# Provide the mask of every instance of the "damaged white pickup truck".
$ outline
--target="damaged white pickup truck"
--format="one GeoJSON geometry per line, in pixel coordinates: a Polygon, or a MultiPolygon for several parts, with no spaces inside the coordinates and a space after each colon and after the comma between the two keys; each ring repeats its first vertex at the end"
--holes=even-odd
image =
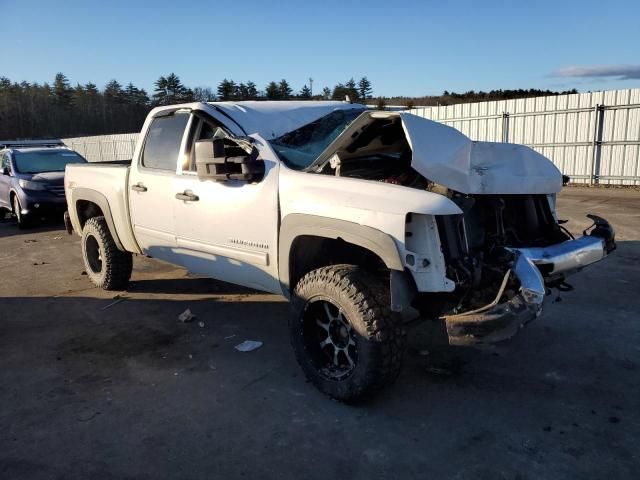
{"type": "Polygon", "coordinates": [[[146,119],[131,164],[67,165],[64,185],[68,204],[67,227],[82,236],[82,249],[87,275],[99,288],[125,289],[132,270],[132,253],[149,255],[184,267],[194,273],[286,296],[292,301],[291,340],[298,361],[309,379],[322,391],[342,401],[360,400],[394,379],[399,372],[405,335],[402,320],[408,310],[445,323],[451,345],[468,345],[505,340],[540,313],[547,288],[565,286],[565,276],[605,257],[615,248],[614,231],[605,220],[591,215],[592,224],[580,238],[574,238],[555,217],[555,195],[563,186],[563,176],[549,160],[526,146],[471,141],[455,129],[406,113],[371,111],[361,106],[337,102],[244,102],[236,103],[196,103],[155,108],[146,119]]]}

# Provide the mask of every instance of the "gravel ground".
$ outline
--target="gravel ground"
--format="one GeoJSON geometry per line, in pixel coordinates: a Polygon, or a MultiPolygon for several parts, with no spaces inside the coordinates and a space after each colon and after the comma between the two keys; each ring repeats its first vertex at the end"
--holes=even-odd
{"type": "Polygon", "coordinates": [[[132,287],[119,298],[91,287],[81,264],[79,238],[68,236],[57,223],[22,233],[9,220],[0,224],[0,444],[0,478],[12,479],[315,478],[451,478],[522,479],[637,478],[640,467],[640,287],[640,191],[569,188],[559,198],[559,215],[576,234],[589,224],[584,213],[601,214],[617,228],[619,248],[609,259],[572,277],[575,292],[552,294],[546,301],[544,314],[507,345],[484,351],[447,347],[438,325],[421,325],[411,330],[404,370],[396,384],[365,405],[351,408],[326,398],[305,381],[290,349],[286,326],[288,306],[281,297],[262,294],[219,282],[193,277],[165,263],[136,257],[132,287]],[[239,353],[232,347],[246,339],[264,341],[264,347],[249,353],[239,353]],[[176,319],[188,307],[198,318],[184,325],[176,319]]]}

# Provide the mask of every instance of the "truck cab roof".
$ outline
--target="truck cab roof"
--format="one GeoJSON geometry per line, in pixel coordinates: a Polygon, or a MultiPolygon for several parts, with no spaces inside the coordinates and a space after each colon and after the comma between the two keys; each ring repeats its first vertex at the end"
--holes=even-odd
{"type": "Polygon", "coordinates": [[[242,134],[247,135],[257,134],[268,140],[275,138],[304,126],[336,110],[351,110],[356,109],[364,111],[366,107],[361,104],[353,104],[337,101],[244,101],[240,102],[198,102],[159,107],[151,111],[151,116],[157,116],[163,113],[183,109],[200,110],[224,117],[233,129],[239,128],[242,134]]]}

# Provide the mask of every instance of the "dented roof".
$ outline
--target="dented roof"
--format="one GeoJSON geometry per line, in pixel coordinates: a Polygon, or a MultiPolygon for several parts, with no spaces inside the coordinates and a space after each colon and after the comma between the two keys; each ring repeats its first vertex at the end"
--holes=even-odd
{"type": "Polygon", "coordinates": [[[241,102],[211,102],[207,104],[222,111],[243,128],[247,135],[258,134],[268,140],[275,138],[304,126],[336,110],[350,110],[355,109],[364,110],[366,106],[359,104],[352,104],[336,101],[245,101],[241,102]]]}

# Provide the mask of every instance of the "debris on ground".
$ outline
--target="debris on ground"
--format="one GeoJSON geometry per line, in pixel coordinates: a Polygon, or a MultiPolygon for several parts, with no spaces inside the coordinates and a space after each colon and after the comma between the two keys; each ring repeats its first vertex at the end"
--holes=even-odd
{"type": "Polygon", "coordinates": [[[237,345],[234,347],[237,351],[244,352],[249,352],[257,349],[263,346],[263,342],[260,341],[246,340],[241,343],[237,345]]]}
{"type": "Polygon", "coordinates": [[[35,266],[42,265],[46,265],[49,263],[47,262],[41,261],[43,262],[33,262],[34,267],[35,266]]]}
{"type": "Polygon", "coordinates": [[[559,294],[553,301],[553,303],[558,303],[562,301],[562,298],[559,294]]]}
{"type": "Polygon", "coordinates": [[[84,270],[83,270],[80,275],[87,275],[87,272],[84,270]]]}
{"type": "Polygon", "coordinates": [[[447,368],[433,366],[429,366],[426,368],[426,372],[433,375],[441,376],[445,376],[447,377],[452,376],[456,373],[452,370],[447,368]]]}
{"type": "Polygon", "coordinates": [[[429,356],[430,354],[429,350],[425,349],[421,349],[423,350],[419,350],[418,353],[419,356],[429,356]]]}
{"type": "Polygon", "coordinates": [[[178,320],[183,323],[187,323],[193,321],[196,317],[191,311],[190,309],[186,309],[185,311],[181,313],[178,317],[178,320]]]}
{"type": "Polygon", "coordinates": [[[28,239],[24,240],[24,243],[35,243],[38,241],[35,239],[28,239]]]}
{"type": "Polygon", "coordinates": [[[237,336],[234,334],[226,337],[223,338],[226,340],[231,339],[237,336]]]}
{"type": "Polygon", "coordinates": [[[128,298],[126,297],[122,297],[119,295],[117,295],[113,297],[113,299],[114,301],[103,307],[102,308],[101,310],[105,310],[113,306],[126,300],[128,298]]]}
{"type": "Polygon", "coordinates": [[[204,328],[205,327],[205,323],[202,321],[201,320],[198,324],[200,328],[204,328]]]}

